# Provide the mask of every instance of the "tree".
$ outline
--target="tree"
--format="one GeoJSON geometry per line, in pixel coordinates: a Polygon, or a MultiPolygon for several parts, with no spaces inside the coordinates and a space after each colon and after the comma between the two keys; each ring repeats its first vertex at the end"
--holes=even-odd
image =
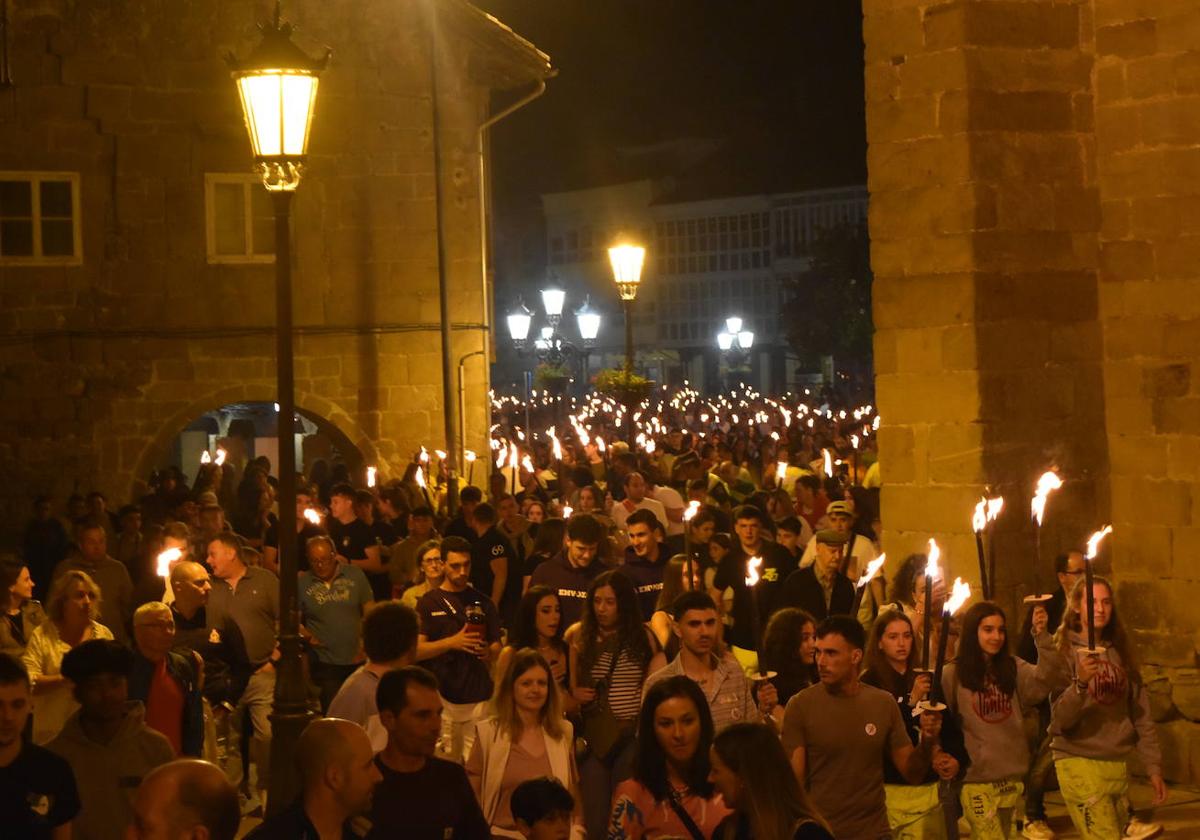
{"type": "Polygon", "coordinates": [[[869,238],[865,223],[824,229],[811,246],[809,268],[786,283],[783,311],[785,330],[789,344],[804,365],[816,367],[822,356],[834,356],[841,366],[869,368],[871,364],[873,331],[871,293],[873,277],[870,266],[869,238]]]}

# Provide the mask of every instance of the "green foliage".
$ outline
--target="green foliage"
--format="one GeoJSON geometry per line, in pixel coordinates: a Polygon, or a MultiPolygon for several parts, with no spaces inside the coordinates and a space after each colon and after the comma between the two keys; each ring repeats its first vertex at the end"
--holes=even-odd
{"type": "Polygon", "coordinates": [[[840,360],[870,364],[872,355],[873,326],[871,297],[873,276],[871,271],[868,233],[865,224],[840,226],[825,230],[811,246],[809,269],[786,285],[787,294],[782,313],[789,344],[804,364],[816,367],[822,356],[831,355],[840,360]]]}
{"type": "Polygon", "coordinates": [[[534,375],[534,385],[537,389],[554,392],[563,389],[571,379],[571,373],[565,366],[542,363],[536,369],[534,375]]]}
{"type": "Polygon", "coordinates": [[[635,373],[627,373],[624,368],[603,369],[595,376],[595,388],[598,393],[621,397],[631,396],[640,398],[649,394],[653,384],[650,380],[635,373]]]}

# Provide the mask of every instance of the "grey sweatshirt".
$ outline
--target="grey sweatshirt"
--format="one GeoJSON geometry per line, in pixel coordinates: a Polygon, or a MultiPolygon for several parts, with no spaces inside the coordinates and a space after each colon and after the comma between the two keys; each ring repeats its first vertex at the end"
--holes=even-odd
{"type": "Polygon", "coordinates": [[[1112,646],[1105,649],[1100,671],[1090,681],[1086,689],[1080,690],[1075,683],[1078,666],[1078,650],[1086,647],[1086,638],[1071,632],[1072,654],[1065,665],[1069,670],[1071,682],[1053,702],[1050,729],[1054,758],[1077,757],[1104,760],[1122,760],[1134,749],[1149,775],[1161,775],[1161,752],[1154,723],[1150,715],[1148,695],[1143,685],[1130,679],[1117,651],[1112,646]]]}
{"type": "Polygon", "coordinates": [[[1043,633],[1034,638],[1040,653],[1037,667],[1016,656],[1017,684],[1015,695],[1005,695],[995,686],[981,692],[970,691],[958,681],[956,663],[946,664],[943,673],[943,689],[951,707],[961,716],[966,748],[972,762],[964,777],[966,783],[998,781],[1022,777],[1027,774],[1030,758],[1022,723],[1024,713],[1046,698],[1054,687],[1060,688],[1067,682],[1050,636],[1043,633]]]}

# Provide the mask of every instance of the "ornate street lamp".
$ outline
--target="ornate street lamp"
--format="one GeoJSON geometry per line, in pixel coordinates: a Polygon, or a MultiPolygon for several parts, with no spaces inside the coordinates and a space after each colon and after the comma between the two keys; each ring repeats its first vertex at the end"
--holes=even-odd
{"type": "Polygon", "coordinates": [[[566,293],[561,289],[555,288],[541,289],[541,295],[548,322],[556,329],[560,320],[565,301],[566,293]]]}
{"type": "Polygon", "coordinates": [[[726,318],[726,330],[717,334],[717,342],[719,350],[730,360],[731,370],[742,367],[746,364],[755,339],[755,333],[750,330],[743,329],[743,319],[736,316],[726,318]]]}
{"type": "Polygon", "coordinates": [[[590,306],[590,298],[585,298],[585,302],[575,313],[578,328],[581,337],[587,347],[596,340],[601,326],[602,318],[601,314],[590,306]]]}
{"type": "Polygon", "coordinates": [[[298,625],[297,542],[284,536],[296,533],[296,474],[294,436],[294,372],[293,368],[290,215],[291,198],[303,174],[318,85],[318,77],[328,60],[329,52],[317,60],[307,55],[291,41],[292,26],[280,21],[280,5],[277,1],[272,23],[261,26],[262,40],[244,61],[228,56],[239,94],[257,171],[273,199],[275,222],[279,507],[279,638],[281,657],[277,664],[272,723],[271,782],[267,805],[272,814],[288,806],[300,791],[294,762],[296,743],[310,716],[298,625]]]}
{"type": "Polygon", "coordinates": [[[532,314],[522,303],[518,303],[518,308],[507,315],[507,323],[511,338],[515,344],[519,345],[525,342],[528,336],[532,321],[532,314]]]}
{"type": "Polygon", "coordinates": [[[608,249],[609,256],[614,278],[622,304],[625,324],[625,365],[626,387],[625,403],[627,412],[626,423],[627,438],[631,448],[634,442],[635,426],[633,421],[634,407],[633,392],[629,382],[632,377],[634,364],[632,319],[631,310],[638,291],[645,259],[645,247],[622,239],[608,249]]]}

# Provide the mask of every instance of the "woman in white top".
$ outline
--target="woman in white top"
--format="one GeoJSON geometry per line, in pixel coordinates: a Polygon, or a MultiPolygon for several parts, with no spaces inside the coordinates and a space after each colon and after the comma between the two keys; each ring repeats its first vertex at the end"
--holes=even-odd
{"type": "Polygon", "coordinates": [[[23,661],[31,680],[35,697],[33,715],[33,740],[38,745],[47,743],[57,735],[68,718],[78,707],[69,684],[61,674],[60,667],[63,655],[83,642],[95,639],[113,639],[111,630],[97,621],[101,596],[100,589],[90,576],[80,570],[68,570],[53,582],[47,601],[47,620],[34,631],[28,642],[23,661]]]}
{"type": "Polygon", "coordinates": [[[514,789],[526,779],[550,776],[572,791],[577,804],[572,824],[572,837],[582,837],[582,816],[575,764],[573,726],[563,717],[561,696],[547,660],[535,650],[526,647],[512,654],[507,668],[497,682],[490,716],[476,724],[476,737],[466,764],[467,773],[494,838],[522,838],[511,811],[511,796],[514,789]]]}

